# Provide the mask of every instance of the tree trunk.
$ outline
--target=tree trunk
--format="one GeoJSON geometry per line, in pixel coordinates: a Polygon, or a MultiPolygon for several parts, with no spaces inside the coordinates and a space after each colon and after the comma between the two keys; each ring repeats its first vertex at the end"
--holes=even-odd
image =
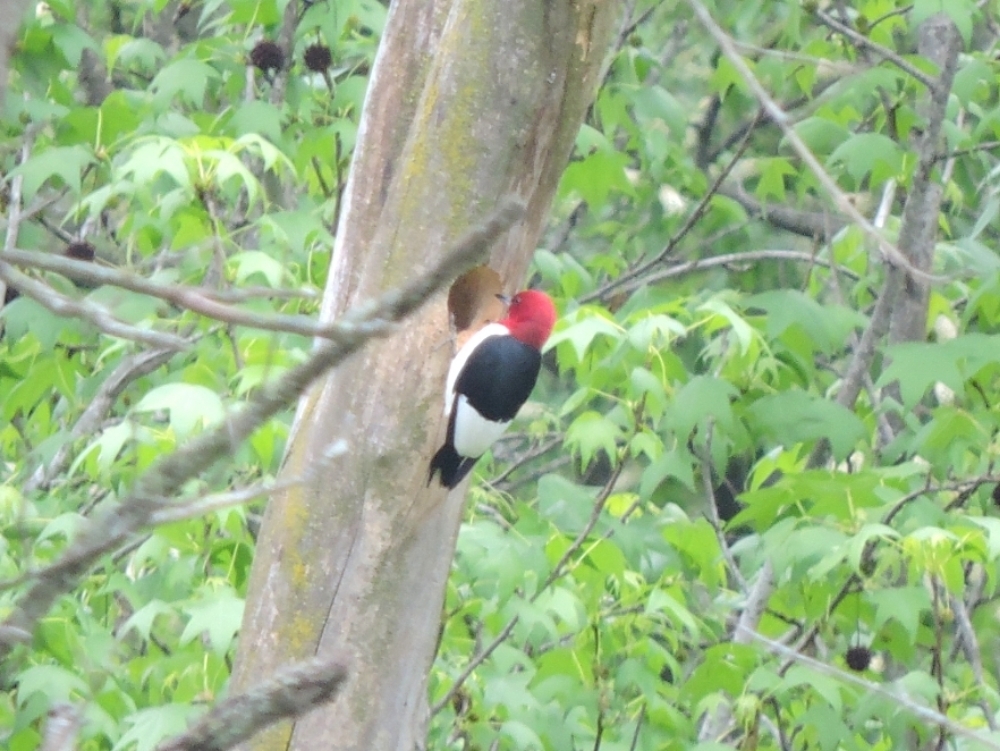
{"type": "MultiPolygon", "coordinates": [[[[348,453],[324,466],[309,482],[271,498],[257,548],[232,690],[240,691],[284,664],[318,654],[343,653],[350,678],[336,702],[259,736],[252,748],[414,749],[423,745],[426,723],[426,677],[435,651],[443,596],[463,507],[464,485],[448,495],[435,485],[427,488],[427,462],[443,433],[442,398],[444,374],[452,351],[443,296],[392,338],[372,344],[301,400],[283,468],[290,477],[319,462],[330,445],[345,440],[348,453]]],[[[483,221],[506,195],[519,196],[527,206],[526,217],[495,246],[491,262],[510,291],[520,285],[608,49],[616,4],[599,0],[395,0],[371,78],[323,305],[323,319],[334,319],[348,307],[394,287],[429,264],[471,226],[483,221]]]]}

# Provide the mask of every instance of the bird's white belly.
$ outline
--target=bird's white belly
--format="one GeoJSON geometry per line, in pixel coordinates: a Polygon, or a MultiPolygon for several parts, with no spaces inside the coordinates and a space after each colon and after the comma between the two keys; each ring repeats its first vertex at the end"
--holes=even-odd
{"type": "Polygon", "coordinates": [[[500,422],[487,420],[468,404],[467,398],[463,395],[459,395],[454,407],[457,411],[455,423],[454,440],[454,447],[459,455],[465,457],[478,457],[485,453],[490,447],[509,427],[511,421],[500,422]]]}

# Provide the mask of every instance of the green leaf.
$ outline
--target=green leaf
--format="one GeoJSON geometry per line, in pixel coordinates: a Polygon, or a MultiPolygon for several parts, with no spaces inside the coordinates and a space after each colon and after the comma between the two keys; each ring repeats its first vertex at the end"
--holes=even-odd
{"type": "Polygon", "coordinates": [[[596,208],[604,205],[611,191],[632,193],[633,189],[626,176],[625,170],[629,163],[628,156],[615,150],[603,134],[584,124],[577,139],[577,149],[583,156],[571,161],[564,171],[560,183],[560,195],[566,196],[577,194],[589,205],[596,208]]]}
{"type": "Polygon", "coordinates": [[[831,352],[842,346],[850,332],[865,325],[867,319],[855,310],[839,305],[819,302],[798,290],[780,289],[752,295],[745,300],[746,309],[760,308],[767,312],[766,334],[775,339],[791,327],[800,327],[818,351],[831,352]]]}
{"type": "Polygon", "coordinates": [[[281,143],[283,139],[280,109],[266,101],[254,100],[240,105],[228,123],[228,131],[239,137],[248,134],[256,134],[268,139],[273,143],[281,143]]]}
{"type": "Polygon", "coordinates": [[[932,343],[918,342],[902,343],[888,347],[887,354],[892,359],[875,384],[881,387],[898,380],[904,406],[912,407],[935,382],[941,382],[957,393],[962,391],[965,381],[985,366],[995,361],[994,354],[1000,344],[1000,336],[972,332],[943,342],[932,343]]]}
{"type": "Polygon", "coordinates": [[[851,137],[850,131],[842,125],[827,118],[815,116],[806,118],[793,127],[796,132],[816,155],[820,156],[832,154],[837,148],[851,137]]]}
{"type": "Polygon", "coordinates": [[[658,459],[654,461],[643,471],[639,491],[641,497],[648,499],[663,482],[669,478],[674,478],[690,490],[695,491],[694,466],[694,457],[685,449],[678,448],[663,453],[658,459]]]}
{"type": "Polygon", "coordinates": [[[736,399],[739,394],[735,387],[729,382],[708,376],[699,375],[693,378],[676,392],[664,419],[678,438],[686,441],[692,431],[706,419],[712,417],[720,427],[726,428],[732,425],[734,419],[732,409],[731,400],[736,399]]]}
{"type": "Polygon", "coordinates": [[[691,611],[665,590],[661,588],[653,588],[646,603],[645,611],[648,615],[654,613],[663,615],[677,628],[684,628],[692,637],[696,637],[700,631],[697,621],[691,611]]]}
{"type": "Polygon", "coordinates": [[[17,704],[22,706],[37,693],[45,696],[50,704],[71,703],[89,695],[89,689],[86,681],[74,673],[57,665],[37,665],[25,669],[17,675],[17,704]]]}
{"type": "Polygon", "coordinates": [[[581,466],[585,468],[589,465],[598,452],[603,452],[613,463],[617,455],[617,442],[621,434],[620,428],[598,412],[592,410],[583,413],[574,419],[567,429],[564,442],[566,446],[580,455],[581,459],[581,466]]]}
{"type": "Polygon", "coordinates": [[[121,167],[118,175],[119,179],[131,177],[136,184],[143,185],[151,183],[161,174],[168,174],[177,185],[183,188],[189,188],[191,181],[186,162],[186,155],[178,143],[172,139],[158,137],[142,140],[121,167]]]}
{"type": "Polygon", "coordinates": [[[235,281],[239,284],[243,284],[254,275],[259,275],[272,287],[280,287],[285,278],[285,267],[280,261],[261,251],[248,250],[237,253],[230,258],[230,262],[235,268],[235,281]]]}
{"type": "Polygon", "coordinates": [[[95,52],[100,52],[98,45],[84,30],[75,24],[57,23],[51,27],[53,44],[62,54],[71,68],[79,68],[82,54],[85,49],[89,49],[95,52]]]}
{"type": "Polygon", "coordinates": [[[179,438],[187,437],[198,428],[210,427],[223,419],[225,412],[221,399],[216,392],[203,386],[183,383],[170,383],[151,389],[133,409],[138,412],[165,410],[169,412],[171,424],[179,438]]]}
{"type": "Polygon", "coordinates": [[[706,324],[709,331],[727,328],[734,334],[743,354],[749,353],[754,341],[758,336],[751,325],[724,300],[719,297],[713,297],[698,307],[698,312],[708,312],[714,314],[706,324]]]}
{"type": "Polygon", "coordinates": [[[227,587],[213,592],[206,592],[204,599],[182,606],[181,610],[191,617],[180,637],[180,643],[185,644],[196,638],[200,637],[203,633],[207,635],[213,651],[220,656],[228,651],[241,625],[244,607],[244,600],[236,596],[234,592],[227,587]]]}
{"type": "Polygon", "coordinates": [[[797,172],[787,159],[779,157],[773,157],[759,160],[758,164],[760,171],[759,179],[755,193],[760,200],[765,201],[772,196],[780,202],[785,200],[785,176],[796,176],[797,172]]]}
{"type": "Polygon", "coordinates": [[[119,638],[134,630],[144,641],[149,639],[156,618],[163,615],[176,616],[177,612],[175,607],[158,599],[153,599],[136,610],[125,622],[118,631],[119,638]]]}
{"type": "Polygon", "coordinates": [[[930,612],[931,606],[930,594],[924,586],[899,586],[875,590],[866,593],[866,598],[875,605],[874,629],[881,629],[884,624],[891,619],[899,623],[905,630],[912,641],[916,641],[922,616],[930,612]]]}
{"type": "Polygon", "coordinates": [[[58,178],[57,186],[67,186],[74,196],[80,194],[82,174],[85,168],[95,160],[89,148],[79,145],[50,147],[35,153],[25,162],[15,167],[9,172],[12,176],[23,175],[22,189],[24,202],[28,202],[34,197],[43,184],[53,178],[58,178]]]}
{"type": "Polygon", "coordinates": [[[203,707],[175,703],[139,710],[124,721],[130,726],[113,747],[113,751],[153,751],[165,739],[183,732],[193,720],[205,711],[203,707]]]}
{"type": "Polygon", "coordinates": [[[218,75],[214,69],[206,63],[193,59],[179,59],[167,64],[159,71],[150,84],[150,90],[154,95],[154,104],[161,108],[167,107],[175,97],[179,96],[183,103],[198,107],[202,106],[209,81],[215,79],[218,75]]]}
{"type": "Polygon", "coordinates": [[[581,529],[587,522],[594,502],[595,490],[575,483],[568,479],[556,474],[546,474],[539,480],[537,489],[539,512],[552,521],[557,528],[568,533],[581,529]]]}
{"type": "Polygon", "coordinates": [[[787,446],[827,438],[836,457],[845,457],[866,434],[864,425],[854,413],[835,402],[801,390],[790,390],[783,393],[762,397],[750,406],[748,412],[756,425],[760,434],[775,443],[787,446]]]}
{"type": "Polygon", "coordinates": [[[904,151],[895,141],[880,133],[860,133],[852,136],[833,151],[828,160],[829,165],[843,164],[848,174],[858,183],[871,174],[871,181],[881,183],[888,179],[897,177],[902,170],[904,151]]]}
{"type": "Polygon", "coordinates": [[[543,751],[546,747],[537,733],[524,723],[513,719],[504,722],[500,730],[500,735],[510,740],[512,744],[512,748],[522,749],[525,751],[543,751]]]}
{"type": "Polygon", "coordinates": [[[565,341],[570,343],[578,361],[582,361],[588,349],[596,337],[603,336],[618,340],[622,338],[624,333],[619,326],[612,321],[596,313],[581,310],[575,315],[576,320],[558,327],[546,343],[545,352],[565,341]]]}
{"type": "Polygon", "coordinates": [[[962,56],[952,86],[952,91],[963,105],[967,107],[971,103],[981,101],[984,94],[989,90],[990,82],[993,77],[993,70],[980,58],[962,56]]]}
{"type": "MultiPolygon", "coordinates": [[[[742,90],[746,90],[746,84],[741,74],[727,57],[720,54],[717,58],[716,68],[710,82],[712,88],[724,99],[732,87],[742,90]]],[[[753,69],[752,61],[744,59],[745,63],[753,69]]]]}
{"type": "Polygon", "coordinates": [[[834,712],[840,714],[843,710],[843,702],[840,687],[835,679],[808,666],[795,664],[791,667],[786,674],[781,686],[775,690],[780,691],[803,686],[815,691],[827,702],[834,712]]]}

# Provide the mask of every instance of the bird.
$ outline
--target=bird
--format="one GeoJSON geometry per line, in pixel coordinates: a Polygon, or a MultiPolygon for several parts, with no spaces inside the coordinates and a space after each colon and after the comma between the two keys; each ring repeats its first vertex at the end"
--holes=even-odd
{"type": "Polygon", "coordinates": [[[448,421],[445,441],[432,458],[429,467],[428,486],[438,472],[441,485],[450,489],[456,487],[472,469],[476,462],[506,430],[532,391],[540,371],[542,347],[550,335],[556,319],[556,309],[550,297],[540,290],[526,289],[508,298],[498,295],[508,306],[506,317],[496,322],[489,323],[473,335],[457,352],[450,366],[446,382],[444,411],[448,421]]]}

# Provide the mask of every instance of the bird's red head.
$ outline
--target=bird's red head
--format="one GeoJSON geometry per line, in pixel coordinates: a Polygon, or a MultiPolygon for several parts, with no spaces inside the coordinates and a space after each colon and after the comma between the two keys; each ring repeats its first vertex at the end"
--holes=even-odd
{"type": "Polygon", "coordinates": [[[550,335],[556,319],[556,309],[551,299],[545,292],[529,289],[516,293],[510,301],[506,318],[499,322],[508,328],[515,338],[538,349],[542,347],[550,335]]]}

